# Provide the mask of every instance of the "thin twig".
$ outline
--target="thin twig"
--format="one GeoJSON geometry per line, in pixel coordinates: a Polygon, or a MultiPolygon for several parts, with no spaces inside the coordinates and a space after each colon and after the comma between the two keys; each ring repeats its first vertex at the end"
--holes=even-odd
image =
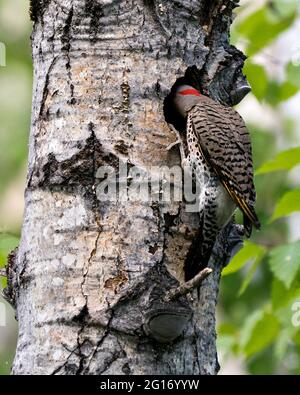
{"type": "Polygon", "coordinates": [[[176,140],[175,142],[169,144],[166,148],[167,151],[169,151],[175,146],[181,143],[181,142],[180,140],[176,140]]]}
{"type": "Polygon", "coordinates": [[[209,268],[205,268],[192,279],[180,285],[179,287],[168,290],[164,298],[165,302],[169,302],[172,300],[185,295],[191,292],[194,288],[198,287],[207,276],[212,273],[213,270],[209,268]]]}

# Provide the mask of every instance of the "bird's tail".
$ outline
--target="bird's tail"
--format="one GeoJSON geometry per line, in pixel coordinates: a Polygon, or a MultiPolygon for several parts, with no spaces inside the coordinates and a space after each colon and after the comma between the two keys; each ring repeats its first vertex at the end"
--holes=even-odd
{"type": "MultiPolygon", "coordinates": [[[[188,281],[194,278],[201,271],[208,266],[209,261],[212,251],[214,245],[215,239],[211,237],[208,241],[204,238],[203,217],[200,223],[200,228],[197,234],[192,243],[186,258],[184,268],[185,277],[185,281],[188,281]]],[[[200,293],[200,287],[197,288],[198,299],[199,301],[200,293]]]]}
{"type": "Polygon", "coordinates": [[[253,208],[252,210],[252,216],[251,218],[247,215],[244,213],[243,219],[243,223],[245,231],[245,236],[249,238],[251,236],[253,224],[257,229],[260,229],[260,223],[258,218],[253,208]]]}

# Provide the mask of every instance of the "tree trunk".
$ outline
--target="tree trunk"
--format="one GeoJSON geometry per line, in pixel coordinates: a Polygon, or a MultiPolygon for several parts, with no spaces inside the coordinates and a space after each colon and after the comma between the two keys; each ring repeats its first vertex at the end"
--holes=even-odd
{"type": "MultiPolygon", "coordinates": [[[[215,374],[219,370],[215,340],[215,310],[221,271],[238,239],[237,226],[230,224],[221,235],[216,245],[212,266],[213,272],[201,284],[200,299],[182,294],[170,300],[165,295],[183,282],[183,269],[186,259],[197,259],[198,213],[187,213],[185,203],[176,201],[137,200],[130,173],[121,176],[121,170],[127,162],[128,171],[139,169],[144,176],[150,174],[150,167],[181,165],[178,148],[167,151],[166,147],[177,139],[166,123],[163,114],[163,100],[178,77],[182,76],[188,66],[196,65],[200,71],[200,82],[203,92],[224,103],[235,104],[245,82],[241,72],[244,56],[227,42],[235,2],[228,0],[49,0],[32,1],[31,14],[34,23],[32,41],[34,76],[32,115],[26,205],[20,246],[10,257],[7,270],[9,283],[5,294],[15,306],[19,323],[19,338],[13,369],[14,374],[215,374]],[[98,194],[105,180],[99,168],[128,182],[133,199],[101,200],[98,194]]],[[[154,169],[154,180],[158,176],[154,169]]]]}

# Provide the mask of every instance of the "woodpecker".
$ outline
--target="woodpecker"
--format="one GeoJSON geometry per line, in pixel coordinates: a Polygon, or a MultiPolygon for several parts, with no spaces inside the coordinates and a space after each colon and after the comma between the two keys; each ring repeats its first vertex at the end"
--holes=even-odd
{"type": "Polygon", "coordinates": [[[183,77],[178,80],[165,100],[164,109],[166,121],[175,127],[181,146],[182,163],[187,164],[200,186],[199,209],[201,241],[199,246],[200,250],[201,262],[186,263],[185,272],[186,281],[190,280],[201,270],[207,266],[214,244],[219,233],[232,217],[237,207],[242,210],[244,221],[244,233],[249,238],[251,234],[252,226],[260,229],[260,223],[254,208],[256,196],[253,180],[253,169],[251,143],[249,133],[241,116],[231,107],[225,106],[204,95],[197,89],[187,83],[187,79],[183,77]]]}

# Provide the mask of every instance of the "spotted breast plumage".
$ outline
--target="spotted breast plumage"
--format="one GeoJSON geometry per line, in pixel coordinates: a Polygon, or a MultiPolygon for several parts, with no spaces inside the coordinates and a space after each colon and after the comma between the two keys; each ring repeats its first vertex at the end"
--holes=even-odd
{"type": "Polygon", "coordinates": [[[256,196],[253,178],[253,171],[251,145],[250,137],[244,122],[240,115],[231,107],[224,106],[204,95],[194,88],[182,82],[176,85],[168,99],[172,106],[173,120],[170,114],[170,108],[165,113],[167,121],[175,126],[179,133],[180,140],[185,149],[181,150],[184,163],[188,163],[201,187],[199,199],[199,210],[201,233],[201,242],[199,246],[201,253],[201,262],[192,262],[191,266],[186,268],[186,281],[192,278],[207,264],[217,237],[222,228],[229,222],[236,208],[240,208],[244,217],[244,223],[245,235],[249,237],[253,226],[259,228],[260,224],[254,208],[256,196]]]}

